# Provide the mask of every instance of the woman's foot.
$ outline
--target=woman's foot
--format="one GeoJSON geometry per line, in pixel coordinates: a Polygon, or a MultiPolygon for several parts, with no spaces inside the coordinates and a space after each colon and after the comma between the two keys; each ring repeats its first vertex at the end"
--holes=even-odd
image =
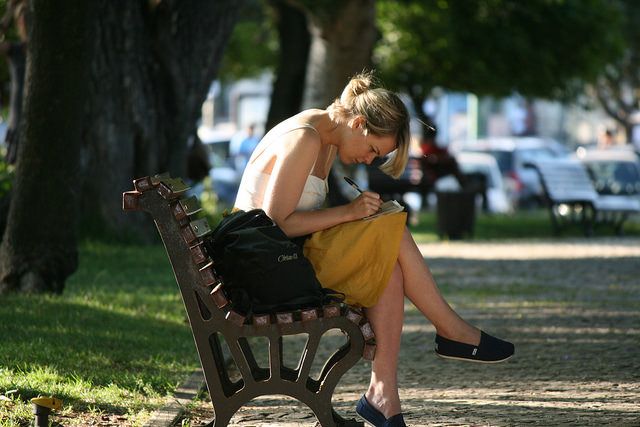
{"type": "Polygon", "coordinates": [[[452,322],[444,327],[440,327],[436,328],[436,333],[441,337],[449,340],[471,345],[478,346],[481,339],[481,330],[460,319],[460,322],[452,322]]]}
{"type": "Polygon", "coordinates": [[[402,413],[397,414],[387,418],[367,400],[364,394],[357,404],[356,411],[360,417],[361,417],[368,423],[376,427],[406,427],[402,413]]]}
{"type": "Polygon", "coordinates": [[[445,338],[437,334],[435,340],[436,344],[435,351],[437,355],[443,358],[486,363],[496,363],[504,361],[512,357],[515,351],[515,346],[511,343],[492,336],[481,330],[481,336],[478,344],[474,345],[445,338]]]}

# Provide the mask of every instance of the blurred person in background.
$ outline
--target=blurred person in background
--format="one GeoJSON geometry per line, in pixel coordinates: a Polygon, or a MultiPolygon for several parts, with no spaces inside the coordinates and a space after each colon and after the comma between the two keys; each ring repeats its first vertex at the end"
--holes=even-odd
{"type": "Polygon", "coordinates": [[[229,154],[233,162],[233,165],[236,170],[241,173],[243,172],[251,155],[258,144],[260,140],[256,134],[256,124],[250,124],[245,132],[235,135],[232,139],[229,146],[229,154]]]}
{"type": "Polygon", "coordinates": [[[616,140],[616,132],[615,130],[611,128],[607,128],[603,134],[602,135],[598,143],[598,148],[605,149],[609,148],[615,145],[616,143],[615,138],[616,140]]]}
{"type": "Polygon", "coordinates": [[[451,155],[446,147],[440,147],[436,141],[437,131],[434,127],[427,124],[423,124],[424,129],[422,138],[420,142],[420,148],[422,156],[421,161],[423,172],[432,184],[438,179],[447,175],[453,175],[458,181],[463,188],[465,179],[459,168],[455,157],[451,155]]]}

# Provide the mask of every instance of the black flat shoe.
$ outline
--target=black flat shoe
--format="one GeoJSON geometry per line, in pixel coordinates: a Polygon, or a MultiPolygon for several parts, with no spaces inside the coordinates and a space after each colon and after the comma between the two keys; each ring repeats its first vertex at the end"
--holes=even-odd
{"type": "Polygon", "coordinates": [[[356,411],[366,422],[376,427],[406,427],[402,413],[394,415],[387,419],[384,415],[369,403],[364,395],[363,395],[357,404],[356,411]]]}
{"type": "Polygon", "coordinates": [[[504,361],[513,356],[515,349],[512,343],[494,337],[481,330],[481,337],[479,345],[476,346],[455,341],[436,335],[435,342],[436,342],[435,351],[437,355],[443,358],[477,362],[484,363],[496,363],[504,361]]]}

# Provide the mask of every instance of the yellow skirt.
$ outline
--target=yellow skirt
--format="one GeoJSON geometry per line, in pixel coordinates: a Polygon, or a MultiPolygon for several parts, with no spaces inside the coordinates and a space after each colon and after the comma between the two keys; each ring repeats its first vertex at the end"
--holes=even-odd
{"type": "Polygon", "coordinates": [[[369,221],[353,221],[314,233],[304,243],[304,254],[311,262],[322,286],[345,294],[347,304],[368,307],[375,305],[387,285],[398,257],[400,244],[406,222],[406,213],[401,212],[380,217],[369,221]]]}

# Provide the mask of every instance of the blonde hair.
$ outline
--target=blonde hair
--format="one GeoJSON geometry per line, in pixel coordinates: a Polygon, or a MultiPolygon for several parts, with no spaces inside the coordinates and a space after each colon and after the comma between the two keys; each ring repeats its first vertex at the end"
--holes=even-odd
{"type": "Polygon", "coordinates": [[[355,116],[362,116],[366,120],[365,129],[378,136],[386,136],[391,135],[395,137],[397,141],[396,148],[385,163],[379,167],[385,173],[395,178],[399,177],[405,169],[408,159],[408,151],[410,139],[409,122],[410,118],[406,107],[397,94],[381,87],[374,87],[376,82],[372,72],[365,72],[352,77],[344,89],[340,97],[331,104],[328,109],[331,115],[338,120],[347,120],[355,116]]]}

